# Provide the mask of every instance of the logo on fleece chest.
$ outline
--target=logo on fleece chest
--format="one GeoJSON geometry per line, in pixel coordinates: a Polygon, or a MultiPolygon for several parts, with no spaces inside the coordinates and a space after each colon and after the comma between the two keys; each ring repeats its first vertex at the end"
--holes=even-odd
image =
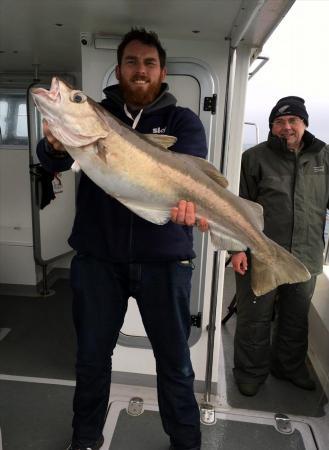
{"type": "Polygon", "coordinates": [[[166,132],[167,127],[162,128],[160,127],[155,127],[157,128],[153,128],[152,131],[153,134],[165,134],[166,132]]]}

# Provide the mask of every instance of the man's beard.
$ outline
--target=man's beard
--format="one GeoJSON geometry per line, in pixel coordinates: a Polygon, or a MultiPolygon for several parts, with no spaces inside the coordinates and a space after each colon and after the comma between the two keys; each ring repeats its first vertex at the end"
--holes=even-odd
{"type": "MultiPolygon", "coordinates": [[[[125,102],[130,105],[136,106],[141,108],[153,102],[157,97],[160,92],[162,82],[160,78],[157,82],[148,83],[146,90],[144,85],[139,88],[137,84],[133,89],[130,84],[121,78],[119,82],[125,102]]],[[[141,77],[136,78],[139,79],[146,79],[141,77]]]]}

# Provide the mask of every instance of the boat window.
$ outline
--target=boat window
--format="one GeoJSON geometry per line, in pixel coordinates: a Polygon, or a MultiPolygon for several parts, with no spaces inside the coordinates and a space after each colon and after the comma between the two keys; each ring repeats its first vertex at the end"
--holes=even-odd
{"type": "Polygon", "coordinates": [[[0,92],[0,145],[13,146],[28,146],[28,132],[27,121],[26,100],[25,93],[20,93],[0,92]]]}
{"type": "Polygon", "coordinates": [[[6,122],[5,118],[7,117],[8,109],[8,102],[7,102],[3,100],[1,101],[0,102],[0,127],[2,136],[6,134],[6,130],[7,126],[6,127],[6,122]]]}
{"type": "Polygon", "coordinates": [[[19,104],[18,110],[17,121],[16,132],[16,136],[20,138],[26,137],[28,135],[27,122],[27,116],[26,105],[26,103],[19,104]]]}

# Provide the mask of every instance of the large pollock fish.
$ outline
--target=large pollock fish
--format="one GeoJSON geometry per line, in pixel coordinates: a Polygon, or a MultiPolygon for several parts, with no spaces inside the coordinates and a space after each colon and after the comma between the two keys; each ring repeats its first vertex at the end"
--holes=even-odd
{"type": "Polygon", "coordinates": [[[86,174],[91,179],[105,191],[142,218],[159,225],[164,224],[170,220],[170,211],[182,198],[196,203],[197,217],[203,217],[208,220],[210,233],[213,245],[218,249],[235,250],[244,250],[250,247],[252,258],[252,269],[251,278],[252,288],[256,296],[264,294],[282,284],[306,281],[310,278],[310,274],[303,264],[291,254],[263,234],[263,211],[261,206],[236,196],[227,189],[227,180],[219,173],[215,167],[203,159],[170,151],[166,148],[175,143],[175,138],[158,135],[143,135],[132,130],[79,90],[74,90],[58,78],[53,78],[50,90],[39,88],[32,89],[32,95],[37,108],[48,122],[50,131],[63,144],[70,155],[86,174]]]}

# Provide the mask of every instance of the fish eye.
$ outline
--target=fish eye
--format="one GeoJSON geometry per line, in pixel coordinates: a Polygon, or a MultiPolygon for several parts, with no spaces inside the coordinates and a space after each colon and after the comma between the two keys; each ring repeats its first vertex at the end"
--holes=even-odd
{"type": "Polygon", "coordinates": [[[76,103],[82,103],[86,101],[87,97],[83,92],[77,91],[79,92],[76,92],[72,93],[71,98],[72,101],[76,103]]]}

